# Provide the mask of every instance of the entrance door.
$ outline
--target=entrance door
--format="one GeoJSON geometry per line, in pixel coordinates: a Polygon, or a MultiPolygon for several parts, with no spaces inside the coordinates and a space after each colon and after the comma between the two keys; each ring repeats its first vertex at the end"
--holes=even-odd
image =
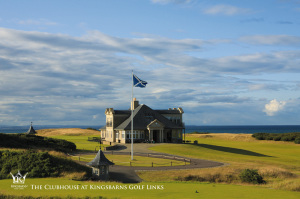
{"type": "Polygon", "coordinates": [[[159,143],[160,142],[160,138],[159,140],[160,136],[159,138],[160,130],[153,130],[153,140],[155,143],[159,143]]]}
{"type": "Polygon", "coordinates": [[[167,136],[167,141],[168,143],[172,142],[172,130],[167,130],[167,134],[166,132],[167,136]]]}

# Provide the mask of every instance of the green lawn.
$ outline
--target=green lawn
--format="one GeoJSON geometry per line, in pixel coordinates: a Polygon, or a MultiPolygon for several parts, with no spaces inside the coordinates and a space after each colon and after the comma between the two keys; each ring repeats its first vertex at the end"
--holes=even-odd
{"type": "Polygon", "coordinates": [[[267,181],[267,185],[261,185],[261,187],[278,189],[300,191],[300,145],[286,142],[264,141],[259,141],[254,139],[238,140],[221,138],[216,136],[212,137],[210,136],[199,138],[187,135],[186,139],[192,141],[197,140],[199,144],[174,144],[158,145],[149,149],[154,150],[155,151],[194,158],[204,159],[228,163],[228,165],[224,167],[193,170],[186,170],[179,173],[173,171],[157,172],[139,172],[140,177],[146,180],[154,182],[165,181],[173,181],[179,178],[183,178],[190,175],[203,177],[209,181],[214,176],[224,182],[229,183],[239,183],[238,176],[241,171],[246,168],[257,169],[264,177],[267,181]],[[226,176],[232,176],[236,179],[232,181],[226,181],[226,176]]]}
{"type": "MultiPolygon", "coordinates": [[[[172,144],[158,145],[150,149],[157,151],[187,157],[205,159],[229,163],[226,167],[202,169],[186,170],[139,172],[146,181],[138,184],[123,184],[112,182],[74,181],[64,178],[54,178],[34,179],[26,178],[26,184],[28,187],[24,190],[15,190],[11,188],[12,183],[12,179],[0,180],[0,193],[5,195],[26,196],[57,196],[64,197],[68,196],[79,197],[83,197],[87,196],[94,197],[102,196],[108,198],[192,198],[215,199],[235,199],[233,198],[254,199],[262,198],[269,199],[296,199],[300,198],[300,192],[288,191],[288,186],[295,186],[299,188],[300,180],[300,145],[285,142],[263,141],[253,140],[255,139],[244,140],[222,139],[218,137],[209,137],[197,138],[187,135],[186,139],[193,141],[197,140],[199,144],[172,144]],[[298,175],[287,179],[281,176],[274,177],[265,185],[254,186],[248,185],[212,183],[186,182],[174,181],[174,176],[185,175],[198,175],[213,174],[213,172],[228,172],[249,167],[256,169],[268,168],[283,169],[288,172],[298,175]],[[42,188],[46,185],[77,185],[81,188],[82,185],[87,185],[88,189],[72,190],[46,190],[32,189],[32,185],[41,185],[42,188]],[[105,187],[110,185],[113,186],[126,187],[126,189],[92,189],[97,187],[105,187]],[[134,185],[142,187],[144,185],[144,190],[135,190],[129,189],[134,185]],[[156,187],[159,185],[164,187],[164,190],[156,189],[146,189],[152,186],[156,187]]],[[[86,141],[91,136],[51,136],[53,137],[70,141],[75,143],[78,149],[92,151],[98,150],[99,143],[86,141]]],[[[107,155],[107,159],[113,159],[115,155],[107,155]]],[[[118,160],[126,162],[128,160],[122,160],[117,156],[118,160]]],[[[94,155],[85,158],[93,159],[94,155]]]]}
{"type": "Polygon", "coordinates": [[[84,197],[88,196],[93,197],[120,198],[124,199],[135,198],[182,198],[187,199],[191,198],[224,199],[257,199],[261,198],[268,199],[298,199],[300,196],[300,192],[293,192],[270,189],[266,189],[255,186],[228,185],[222,184],[198,183],[175,183],[177,182],[170,183],[166,182],[156,183],[149,183],[145,182],[137,184],[126,184],[102,182],[96,182],[88,181],[90,182],[73,181],[66,179],[58,178],[32,179],[28,178],[25,183],[28,187],[23,190],[15,190],[11,188],[12,180],[0,180],[0,192],[5,195],[26,196],[30,195],[34,197],[45,196],[51,197],[56,196],[64,197],[68,196],[79,197],[84,197]],[[78,189],[74,190],[58,190],[48,189],[53,185],[78,185],[78,189]],[[159,187],[164,189],[154,189],[159,187]],[[119,189],[115,188],[119,185],[119,189]],[[86,187],[88,189],[81,189],[86,187]]]}
{"type": "MultiPolygon", "coordinates": [[[[100,146],[98,142],[96,142],[88,141],[88,137],[94,137],[90,135],[89,136],[85,136],[79,135],[81,136],[67,135],[60,135],[58,136],[51,136],[49,137],[60,139],[62,139],[75,143],[78,150],[90,152],[95,150],[98,151],[100,146]]],[[[106,147],[108,145],[102,145],[102,147],[106,147]]]]}
{"type": "Polygon", "coordinates": [[[253,140],[249,141],[233,140],[229,140],[214,138],[199,138],[189,137],[188,134],[186,139],[193,140],[191,141],[197,140],[199,144],[172,144],[160,145],[150,148],[152,150],[176,155],[180,155],[188,157],[212,160],[229,163],[257,164],[258,165],[268,165],[279,166],[291,170],[300,174],[300,145],[298,144],[281,142],[269,141],[261,141],[253,140]]]}

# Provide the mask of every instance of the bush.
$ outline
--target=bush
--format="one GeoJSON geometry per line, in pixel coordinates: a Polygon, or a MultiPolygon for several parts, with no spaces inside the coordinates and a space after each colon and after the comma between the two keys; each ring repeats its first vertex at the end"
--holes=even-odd
{"type": "Polygon", "coordinates": [[[300,137],[296,138],[294,142],[297,144],[300,144],[300,137]]]}
{"type": "Polygon", "coordinates": [[[90,174],[90,170],[88,167],[79,164],[71,160],[52,156],[47,152],[37,152],[28,150],[30,151],[19,152],[5,151],[0,151],[0,179],[4,179],[11,178],[10,173],[17,173],[19,169],[22,174],[28,172],[28,177],[34,177],[38,178],[49,177],[57,177],[61,175],[66,173],[83,172],[90,174]]]}
{"type": "Polygon", "coordinates": [[[199,132],[195,131],[195,132],[188,133],[191,134],[211,134],[208,132],[199,132]]]}
{"type": "Polygon", "coordinates": [[[243,183],[244,182],[256,184],[262,184],[266,182],[264,181],[262,176],[259,174],[257,170],[251,169],[246,169],[242,171],[239,176],[243,183]]]}
{"type": "Polygon", "coordinates": [[[266,140],[283,141],[294,141],[296,143],[300,141],[297,141],[297,142],[294,140],[299,139],[300,139],[300,133],[298,132],[294,133],[255,133],[251,136],[259,140],[266,140]]]}

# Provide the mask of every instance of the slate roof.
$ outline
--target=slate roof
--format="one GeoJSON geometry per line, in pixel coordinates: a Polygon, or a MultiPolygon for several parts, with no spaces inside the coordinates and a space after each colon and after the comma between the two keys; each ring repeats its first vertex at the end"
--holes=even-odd
{"type": "Polygon", "coordinates": [[[113,163],[107,159],[102,151],[103,150],[99,150],[96,156],[91,162],[87,163],[87,165],[94,167],[96,167],[108,165],[114,165],[114,163],[113,163]]]}
{"type": "MultiPolygon", "coordinates": [[[[142,129],[140,130],[146,129],[149,124],[156,119],[160,122],[164,124],[165,128],[170,129],[180,129],[184,128],[180,126],[179,125],[172,122],[165,117],[160,114],[159,111],[156,111],[152,109],[146,105],[142,104],[137,107],[133,112],[133,117],[134,129],[142,129]]],[[[128,117],[128,118],[117,127],[114,129],[121,130],[130,130],[131,128],[131,116],[128,117]]]]}
{"type": "Polygon", "coordinates": [[[32,125],[31,125],[29,129],[26,133],[27,134],[37,134],[37,133],[34,129],[32,125]]]}

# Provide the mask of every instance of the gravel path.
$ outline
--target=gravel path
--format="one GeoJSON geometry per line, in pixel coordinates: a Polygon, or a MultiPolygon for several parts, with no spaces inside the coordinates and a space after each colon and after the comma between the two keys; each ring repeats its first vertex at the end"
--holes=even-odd
{"type": "MultiPolygon", "coordinates": [[[[169,159],[173,159],[190,162],[190,164],[179,166],[167,166],[157,167],[159,166],[150,167],[122,166],[116,165],[110,166],[110,176],[111,180],[120,182],[125,183],[138,183],[143,181],[136,173],[135,171],[168,170],[187,169],[208,168],[217,167],[225,165],[224,163],[206,160],[189,158],[181,156],[176,156],[164,153],[161,153],[150,150],[148,148],[159,145],[159,143],[151,144],[140,143],[138,144],[134,144],[134,156],[141,156],[162,158],[169,159]]],[[[104,151],[105,154],[128,155],[130,155],[131,148],[131,144],[120,144],[116,150],[108,151],[104,151]]],[[[85,155],[84,153],[80,155],[85,155]]],[[[165,144],[167,143],[162,143],[165,144]]]]}

